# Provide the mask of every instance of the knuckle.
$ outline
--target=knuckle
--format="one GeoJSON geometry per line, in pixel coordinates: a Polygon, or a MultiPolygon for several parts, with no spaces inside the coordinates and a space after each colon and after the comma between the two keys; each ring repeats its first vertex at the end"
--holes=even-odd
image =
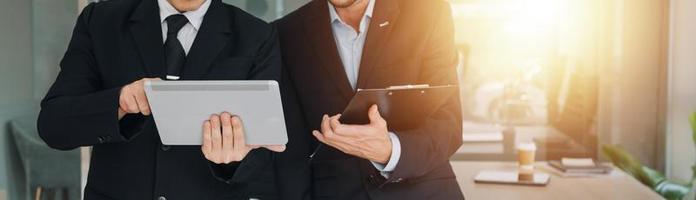
{"type": "Polygon", "coordinates": [[[129,105],[128,111],[131,113],[138,113],[139,111],[140,110],[136,107],[138,106],[129,105]]]}
{"type": "Polygon", "coordinates": [[[343,133],[345,130],[346,129],[342,126],[338,126],[333,129],[334,132],[343,133]]]}
{"type": "Polygon", "coordinates": [[[233,124],[230,124],[228,120],[223,120],[222,124],[223,128],[230,129],[235,128],[231,125],[233,124]]]}

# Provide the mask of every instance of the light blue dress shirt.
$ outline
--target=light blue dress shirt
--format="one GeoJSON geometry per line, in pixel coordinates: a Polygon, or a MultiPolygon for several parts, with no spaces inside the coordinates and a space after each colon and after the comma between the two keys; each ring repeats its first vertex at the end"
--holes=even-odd
{"type": "MultiPolygon", "coordinates": [[[[339,16],[333,5],[328,1],[331,20],[331,25],[333,34],[343,66],[350,84],[354,90],[356,89],[363,48],[366,40],[368,29],[373,12],[375,3],[376,0],[369,0],[368,6],[360,23],[358,31],[343,21],[339,16]]],[[[389,173],[393,171],[398,163],[401,155],[401,147],[399,139],[395,133],[389,131],[389,135],[392,145],[392,150],[390,159],[386,165],[373,162],[371,163],[380,171],[383,176],[388,177],[389,173]]]]}

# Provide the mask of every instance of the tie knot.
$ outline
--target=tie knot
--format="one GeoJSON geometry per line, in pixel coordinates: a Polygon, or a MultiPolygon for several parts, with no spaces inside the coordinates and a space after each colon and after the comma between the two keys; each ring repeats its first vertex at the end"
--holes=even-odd
{"type": "Polygon", "coordinates": [[[167,23],[168,27],[167,35],[168,34],[173,34],[178,33],[181,28],[186,24],[188,23],[188,20],[184,15],[180,14],[176,14],[170,16],[165,19],[167,23]]]}

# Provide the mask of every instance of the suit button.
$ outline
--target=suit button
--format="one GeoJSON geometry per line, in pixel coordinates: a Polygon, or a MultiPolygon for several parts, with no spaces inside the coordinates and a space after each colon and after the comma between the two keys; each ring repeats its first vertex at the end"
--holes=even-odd
{"type": "Polygon", "coordinates": [[[398,183],[403,181],[405,179],[401,178],[398,178],[394,180],[393,183],[398,183]]]}
{"type": "Polygon", "coordinates": [[[104,138],[100,136],[100,137],[97,138],[99,143],[104,143],[105,141],[105,139],[104,138]]]}
{"type": "Polygon", "coordinates": [[[162,151],[166,151],[170,150],[171,147],[167,145],[161,145],[161,149],[162,151]]]}
{"type": "Polygon", "coordinates": [[[167,200],[166,197],[162,196],[160,196],[156,199],[159,200],[167,200]]]}

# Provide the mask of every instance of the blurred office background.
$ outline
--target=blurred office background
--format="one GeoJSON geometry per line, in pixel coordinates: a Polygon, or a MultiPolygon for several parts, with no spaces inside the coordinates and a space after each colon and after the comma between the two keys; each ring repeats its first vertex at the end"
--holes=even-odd
{"type": "MultiPolygon", "coordinates": [[[[696,26],[691,20],[696,18],[696,1],[690,0],[450,0],[456,25],[456,42],[461,54],[460,73],[462,100],[465,115],[464,130],[465,143],[452,160],[514,160],[514,146],[520,142],[535,142],[540,147],[539,160],[557,159],[561,157],[586,157],[602,159],[600,148],[606,144],[617,145],[626,149],[644,164],[665,173],[671,178],[686,181],[691,177],[691,167],[696,158],[691,140],[688,115],[696,110],[696,26]]],[[[62,56],[69,40],[75,19],[88,0],[1,0],[0,19],[0,199],[27,199],[35,190],[26,184],[38,181],[61,182],[34,177],[46,168],[78,172],[75,178],[71,173],[58,174],[54,178],[73,182],[81,180],[80,160],[85,161],[84,151],[38,154],[43,149],[35,136],[34,120],[38,109],[38,103],[54,79],[62,56]],[[46,155],[68,159],[64,162],[54,161],[46,155]]],[[[279,18],[304,4],[308,0],[224,0],[268,21],[279,18]]]]}

